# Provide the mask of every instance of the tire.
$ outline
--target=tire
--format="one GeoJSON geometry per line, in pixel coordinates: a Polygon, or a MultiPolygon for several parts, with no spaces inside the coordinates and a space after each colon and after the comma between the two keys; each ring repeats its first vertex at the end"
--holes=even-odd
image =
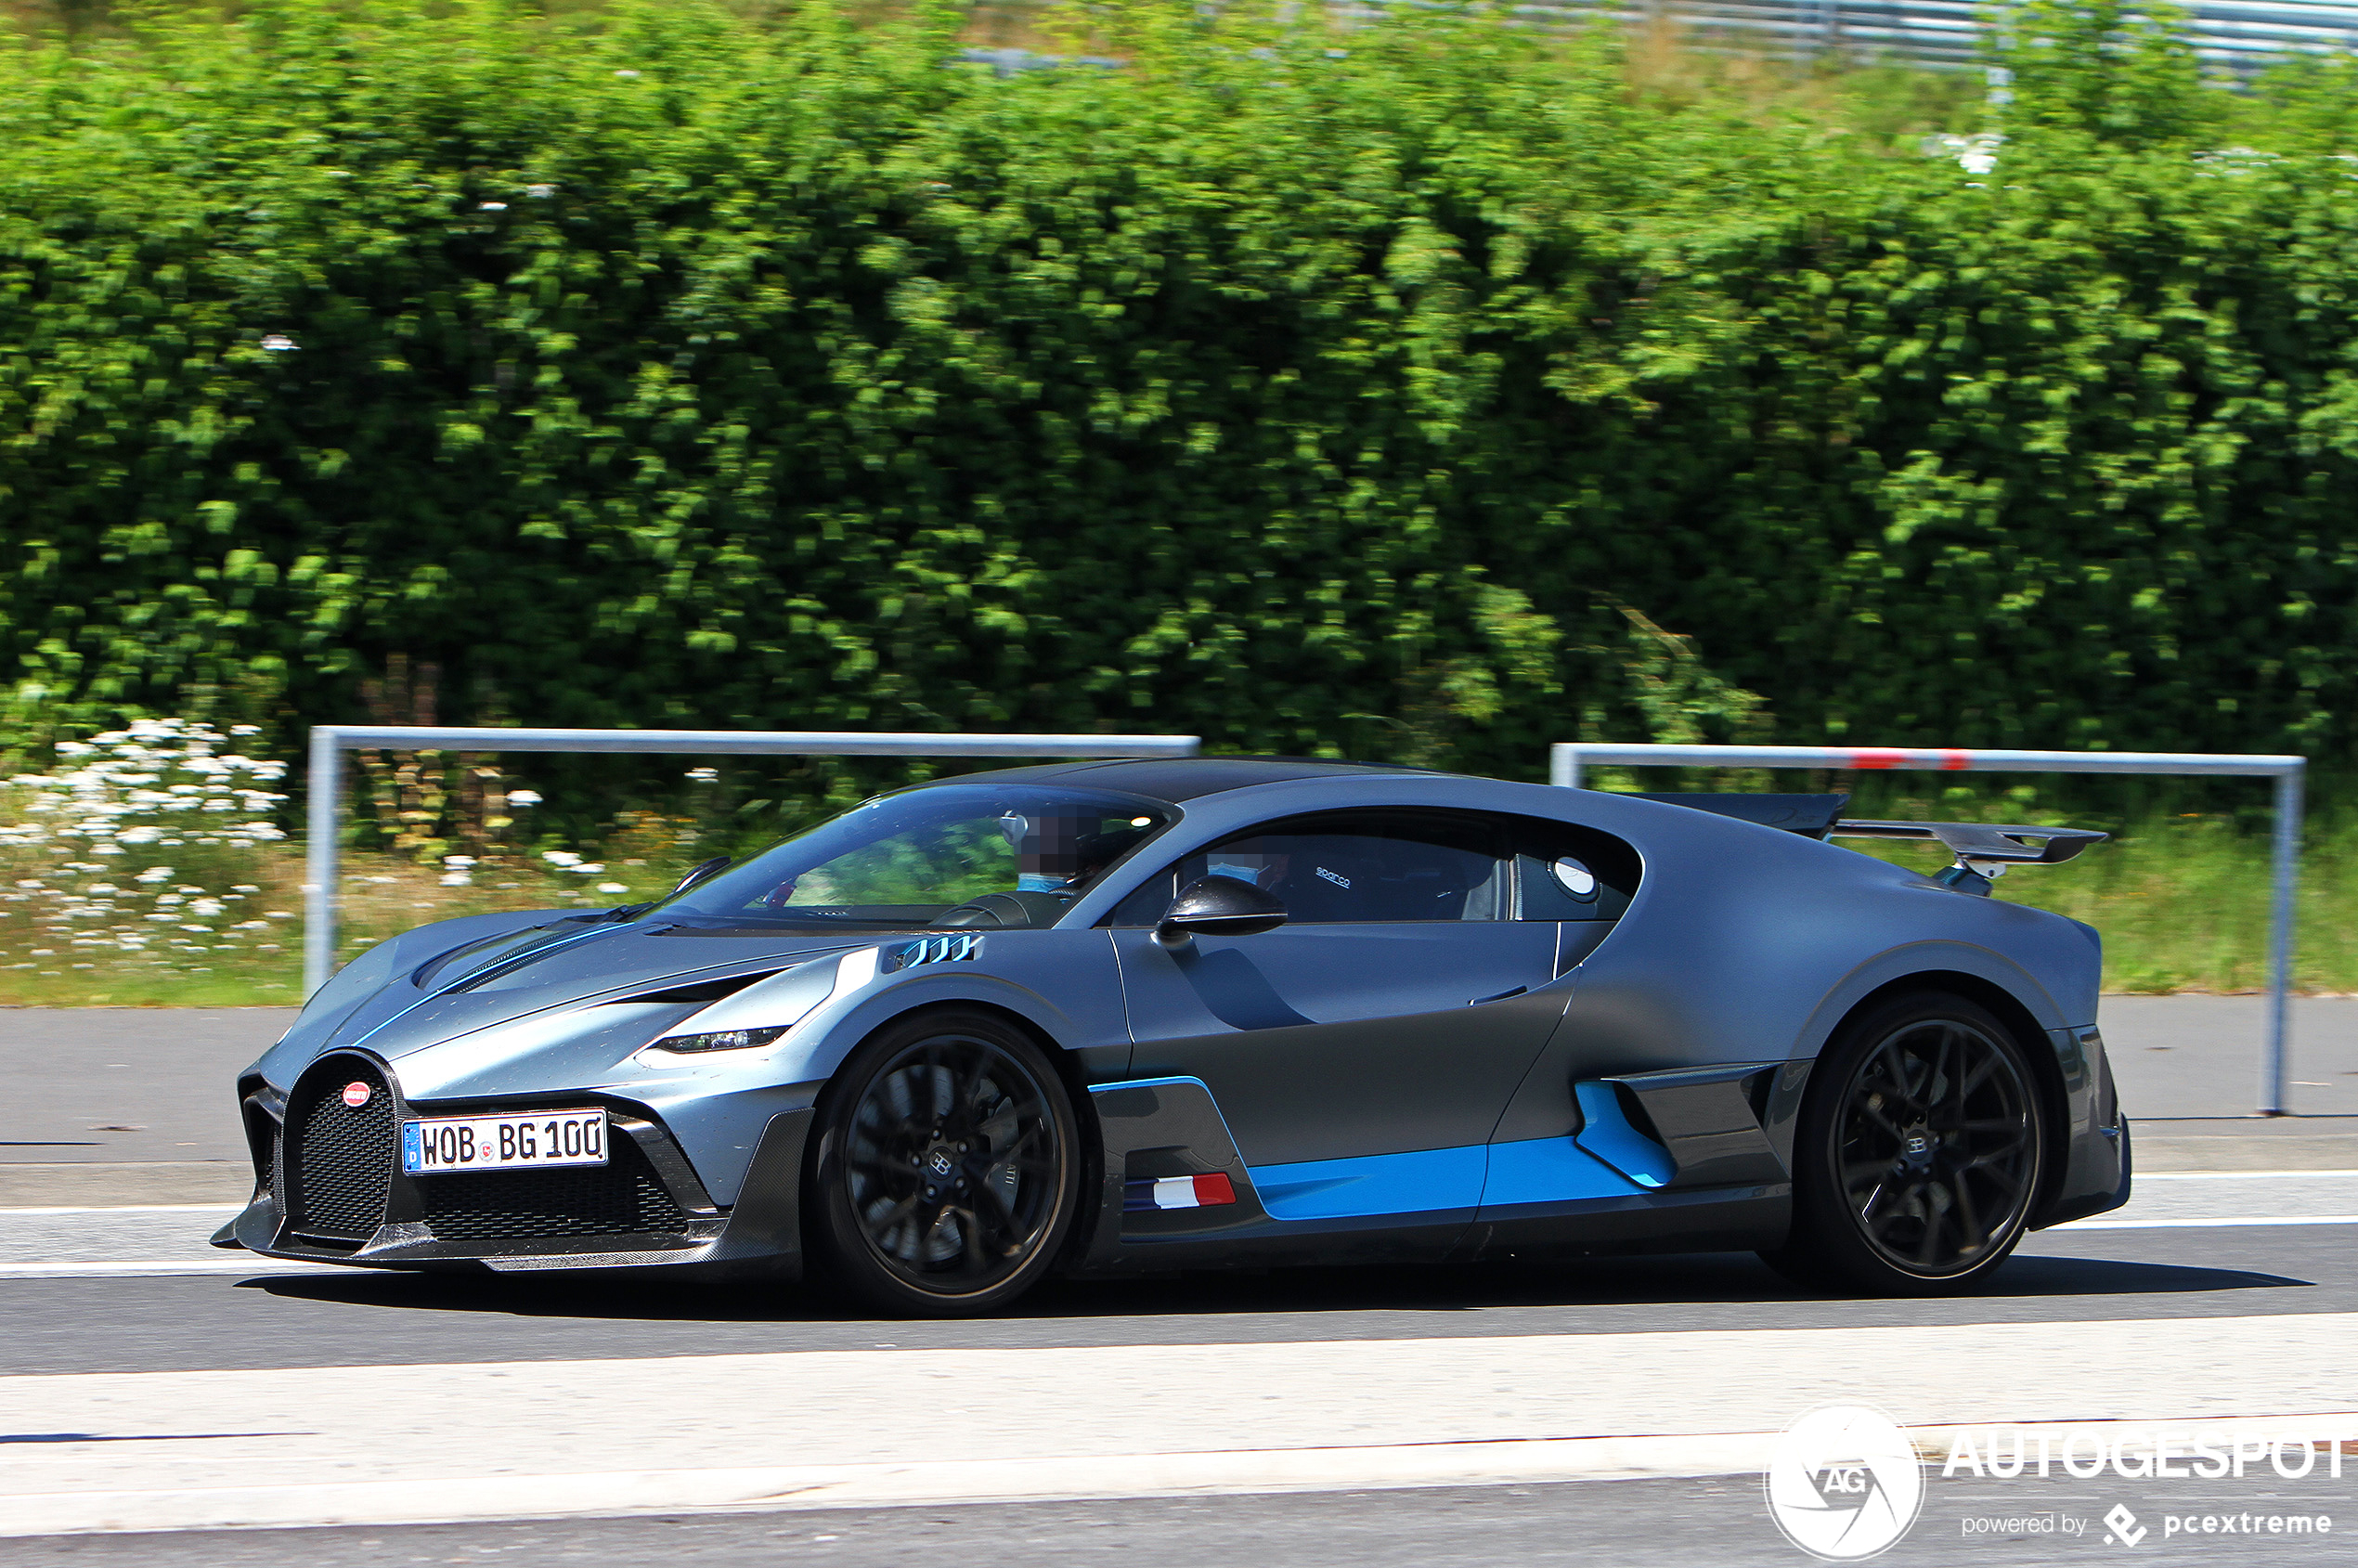
{"type": "Polygon", "coordinates": [[[2048,1135],[2032,1064],[2012,1031],[1987,1009],[1949,992],[1924,991],[1897,997],[1847,1022],[1817,1063],[1795,1135],[1794,1225],[1785,1247],[1761,1256],[1783,1275],[1807,1288],[1902,1297],[1961,1293],[1979,1286],[2015,1249],[2024,1233],[2045,1173],[2048,1135]]]}
{"type": "Polygon", "coordinates": [[[1078,1122],[1066,1087],[1042,1049],[1015,1027],[986,1012],[942,1010],[887,1025],[851,1055],[822,1097],[804,1217],[819,1283],[834,1286],[893,1315],[942,1317],[988,1314],[1013,1302],[1053,1270],[1076,1220],[1083,1161],[1078,1122]]]}

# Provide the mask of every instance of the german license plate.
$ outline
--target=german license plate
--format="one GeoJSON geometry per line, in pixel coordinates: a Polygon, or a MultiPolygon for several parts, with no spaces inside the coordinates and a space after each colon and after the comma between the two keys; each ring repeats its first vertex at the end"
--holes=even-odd
{"type": "Polygon", "coordinates": [[[601,1108],[507,1113],[408,1121],[402,1124],[402,1170],[409,1174],[552,1167],[602,1166],[608,1162],[606,1113],[601,1108]]]}

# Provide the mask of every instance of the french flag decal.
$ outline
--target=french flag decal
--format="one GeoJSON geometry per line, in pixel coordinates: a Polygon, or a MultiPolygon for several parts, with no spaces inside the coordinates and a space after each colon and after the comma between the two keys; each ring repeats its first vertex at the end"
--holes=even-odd
{"type": "Polygon", "coordinates": [[[1237,1200],[1230,1179],[1224,1173],[1201,1175],[1125,1182],[1123,1211],[1176,1210],[1233,1204],[1237,1200]]]}

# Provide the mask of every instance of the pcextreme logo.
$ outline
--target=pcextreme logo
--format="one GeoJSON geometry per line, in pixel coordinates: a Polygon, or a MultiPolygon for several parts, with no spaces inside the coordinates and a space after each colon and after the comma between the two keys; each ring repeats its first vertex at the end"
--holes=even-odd
{"type": "Polygon", "coordinates": [[[1785,1536],[1806,1553],[1828,1562],[1854,1562],[1877,1556],[1902,1538],[1915,1523],[1924,1499],[1924,1482],[1919,1456],[1905,1428],[1880,1411],[1858,1405],[1834,1405],[1810,1411],[1787,1427],[1775,1440],[1764,1482],[1769,1513],[1785,1536]]]}

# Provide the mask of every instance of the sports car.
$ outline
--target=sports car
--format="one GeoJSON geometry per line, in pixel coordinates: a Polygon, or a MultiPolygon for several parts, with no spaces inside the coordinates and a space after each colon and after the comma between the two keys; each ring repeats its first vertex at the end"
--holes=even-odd
{"type": "Polygon", "coordinates": [[[707,862],[660,901],[598,912],[489,914],[429,925],[371,947],[326,983],[236,1088],[255,1163],[253,1199],[215,1241],[279,1258],[407,1269],[679,1271],[811,1281],[906,1315],[992,1312],[1052,1275],[1749,1249],[1812,1289],[1891,1293],[1957,1292],[1986,1279],[2026,1233],[2125,1202],[2131,1153],[2097,1024],[2100,941],[2089,926],[1985,895],[2007,866],[2065,861],[2102,836],[2063,828],[1846,821],[1844,796],[1626,796],[1374,765],[1255,758],[1073,762],[960,776],[888,793],[739,862],[707,862]],[[1931,877],[1832,842],[1845,836],[1937,839],[1958,862],[1931,877]]]}

